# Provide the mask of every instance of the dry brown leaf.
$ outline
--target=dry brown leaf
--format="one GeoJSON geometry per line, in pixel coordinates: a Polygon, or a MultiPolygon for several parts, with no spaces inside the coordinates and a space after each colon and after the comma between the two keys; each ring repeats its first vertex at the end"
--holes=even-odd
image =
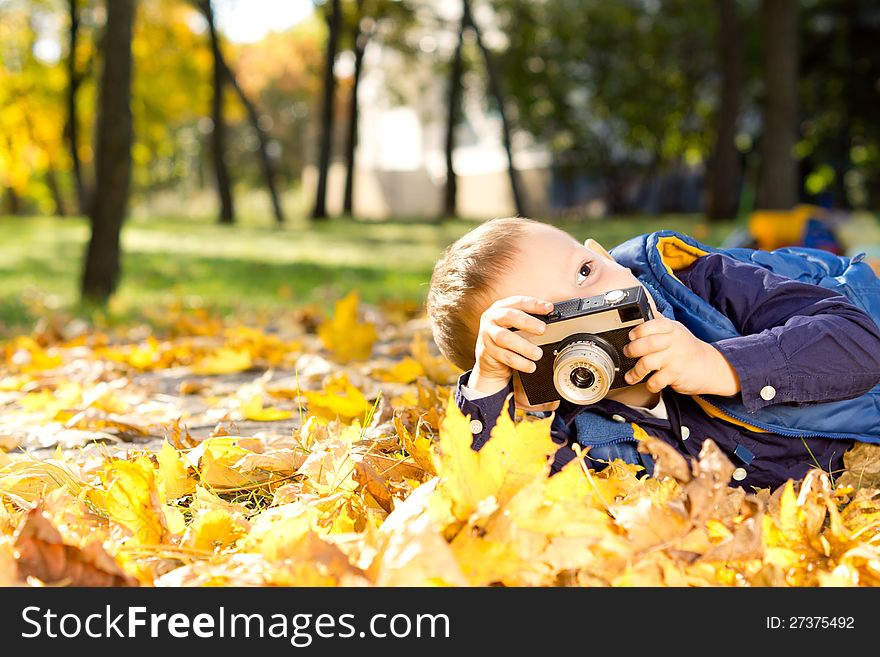
{"type": "Polygon", "coordinates": [[[851,485],[855,487],[880,488],[880,445],[861,442],[856,442],[852,447],[844,453],[844,463],[846,470],[837,480],[840,485],[845,486],[851,485]]]}
{"type": "Polygon", "coordinates": [[[60,533],[44,515],[40,506],[29,511],[16,533],[14,539],[14,547],[16,552],[20,579],[34,577],[47,584],[62,584],[72,586],[103,587],[112,586],[138,586],[137,580],[123,572],[116,562],[104,549],[100,542],[90,541],[83,547],[65,544],[60,533]]]}
{"type": "Polygon", "coordinates": [[[390,513],[394,507],[394,498],[391,491],[385,481],[378,473],[373,466],[364,460],[360,460],[355,463],[354,479],[368,492],[385,511],[390,513]]]}

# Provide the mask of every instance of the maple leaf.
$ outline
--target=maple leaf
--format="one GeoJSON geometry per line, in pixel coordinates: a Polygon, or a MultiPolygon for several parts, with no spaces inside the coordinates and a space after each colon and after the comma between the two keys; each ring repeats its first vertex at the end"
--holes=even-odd
{"type": "Polygon", "coordinates": [[[535,478],[549,474],[550,464],[547,458],[559,448],[550,437],[550,418],[515,424],[506,412],[502,412],[487,442],[480,451],[471,450],[472,436],[468,420],[450,398],[445,417],[441,424],[437,451],[435,455],[435,469],[442,479],[441,489],[453,502],[453,511],[458,519],[465,520],[475,511],[482,500],[493,496],[502,506],[521,488],[535,478]]]}
{"type": "Polygon", "coordinates": [[[379,529],[378,546],[369,566],[368,575],[376,586],[393,586],[464,585],[468,583],[449,545],[439,532],[431,508],[431,500],[440,478],[435,478],[417,488],[389,514],[379,529]]]}
{"type": "Polygon", "coordinates": [[[434,458],[432,452],[432,441],[428,438],[420,435],[419,430],[421,425],[417,425],[416,436],[411,435],[404,425],[399,415],[394,415],[393,422],[399,438],[407,452],[420,467],[430,474],[436,474],[434,467],[434,458]]]}
{"type": "Polygon", "coordinates": [[[409,383],[413,383],[420,377],[426,374],[421,363],[410,357],[406,357],[391,366],[383,366],[373,367],[369,372],[371,377],[386,382],[409,383]]]}
{"type": "Polygon", "coordinates": [[[137,586],[137,580],[125,574],[116,562],[104,549],[99,541],[91,540],[82,547],[65,543],[61,534],[44,514],[39,505],[28,512],[14,536],[14,547],[17,554],[18,573],[21,580],[32,577],[49,584],[63,583],[72,586],[137,586]]]}
{"type": "Polygon", "coordinates": [[[320,392],[304,391],[302,395],[306,397],[310,414],[319,416],[328,420],[338,419],[347,422],[357,418],[365,418],[372,406],[358,388],[351,384],[344,372],[329,376],[320,392]]]}
{"type": "Polygon", "coordinates": [[[428,340],[423,332],[416,332],[410,344],[410,350],[414,358],[420,365],[429,378],[436,383],[447,385],[454,383],[463,372],[442,355],[435,355],[431,353],[428,340]]]}
{"type": "Polygon", "coordinates": [[[845,452],[843,458],[846,469],[837,480],[838,484],[842,486],[852,485],[857,487],[880,488],[880,445],[860,442],[856,442],[853,447],[845,452]]]}
{"type": "Polygon", "coordinates": [[[293,412],[271,407],[264,407],[263,402],[262,395],[256,393],[240,406],[242,415],[245,419],[262,422],[268,422],[288,419],[294,416],[293,412]]]}
{"type": "Polygon", "coordinates": [[[191,367],[193,373],[200,375],[212,375],[236,373],[250,369],[253,365],[251,354],[246,350],[238,350],[226,347],[221,347],[214,352],[198,359],[191,367]]]}
{"type": "Polygon", "coordinates": [[[178,499],[193,492],[196,482],[189,474],[186,460],[166,439],[157,455],[159,466],[157,472],[158,487],[161,500],[168,501],[178,499]]]}
{"type": "Polygon", "coordinates": [[[378,337],[374,323],[360,322],[358,318],[358,307],[359,297],[356,291],[353,291],[335,303],[334,317],[325,321],[318,327],[317,332],[325,347],[332,352],[336,360],[343,363],[366,359],[370,356],[373,345],[378,337]]]}
{"type": "Polygon", "coordinates": [[[154,545],[162,543],[166,533],[164,514],[160,505],[154,468],[147,457],[141,456],[132,461],[113,461],[105,465],[104,476],[106,483],[106,506],[111,519],[127,528],[131,533],[130,544],[135,545],[154,545]]]}
{"type": "Polygon", "coordinates": [[[187,529],[183,540],[184,544],[200,549],[213,550],[229,547],[235,543],[246,534],[249,528],[249,523],[239,514],[235,514],[225,509],[212,509],[201,511],[187,529]]]}

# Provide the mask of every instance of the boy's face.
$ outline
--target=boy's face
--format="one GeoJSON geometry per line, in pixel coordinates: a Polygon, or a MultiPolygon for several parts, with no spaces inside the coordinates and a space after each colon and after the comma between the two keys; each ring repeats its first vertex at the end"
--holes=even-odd
{"type": "MultiPolygon", "coordinates": [[[[642,285],[629,269],[617,263],[605,249],[596,240],[588,239],[582,244],[566,233],[550,225],[527,225],[526,231],[518,246],[520,251],[514,258],[512,267],[495,284],[491,302],[514,295],[526,295],[555,303],[578,297],[594,296],[611,290],[642,285]]],[[[531,410],[555,410],[559,402],[535,406],[529,405],[518,378],[514,376],[515,400],[519,407],[531,410]]],[[[660,315],[653,300],[648,293],[649,302],[655,315],[660,315]]]]}

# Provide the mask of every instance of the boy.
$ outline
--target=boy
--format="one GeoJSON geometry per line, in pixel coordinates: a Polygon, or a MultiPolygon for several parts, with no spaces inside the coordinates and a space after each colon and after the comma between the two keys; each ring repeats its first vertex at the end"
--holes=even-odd
{"type": "Polygon", "coordinates": [[[574,457],[573,441],[589,447],[588,464],[597,469],[614,458],[643,465],[650,475],[654,464],[634,447],[645,432],[661,439],[686,455],[696,457],[704,440],[711,437],[736,466],[733,485],[774,488],[789,478],[800,479],[811,466],[834,472],[842,467],[842,454],[855,440],[880,441],[880,329],[869,315],[835,291],[774,273],[767,268],[699,248],[692,239],[667,230],[635,238],[612,250],[629,266],[620,263],[594,239],[581,243],[553,226],[518,217],[487,221],[451,245],[435,266],[426,303],[434,338],[442,353],[463,370],[454,397],[461,411],[471,417],[472,449],[480,450],[505,405],[512,416],[515,404],[529,412],[555,411],[550,435],[560,446],[551,469],[554,473],[574,457]],[[530,407],[515,371],[532,372],[542,352],[518,332],[541,335],[547,324],[532,315],[549,313],[553,303],[637,285],[645,287],[655,318],[634,327],[623,355],[639,360],[626,376],[627,386],[613,390],[595,404],[579,405],[564,400],[530,407]]]}

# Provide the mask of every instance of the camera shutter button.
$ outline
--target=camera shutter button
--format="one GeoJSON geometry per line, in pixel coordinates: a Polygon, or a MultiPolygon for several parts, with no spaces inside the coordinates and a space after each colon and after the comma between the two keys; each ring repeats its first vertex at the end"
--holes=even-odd
{"type": "Polygon", "coordinates": [[[625,297],[625,293],[622,289],[617,289],[606,292],[604,296],[606,303],[615,303],[619,301],[625,297]]]}

